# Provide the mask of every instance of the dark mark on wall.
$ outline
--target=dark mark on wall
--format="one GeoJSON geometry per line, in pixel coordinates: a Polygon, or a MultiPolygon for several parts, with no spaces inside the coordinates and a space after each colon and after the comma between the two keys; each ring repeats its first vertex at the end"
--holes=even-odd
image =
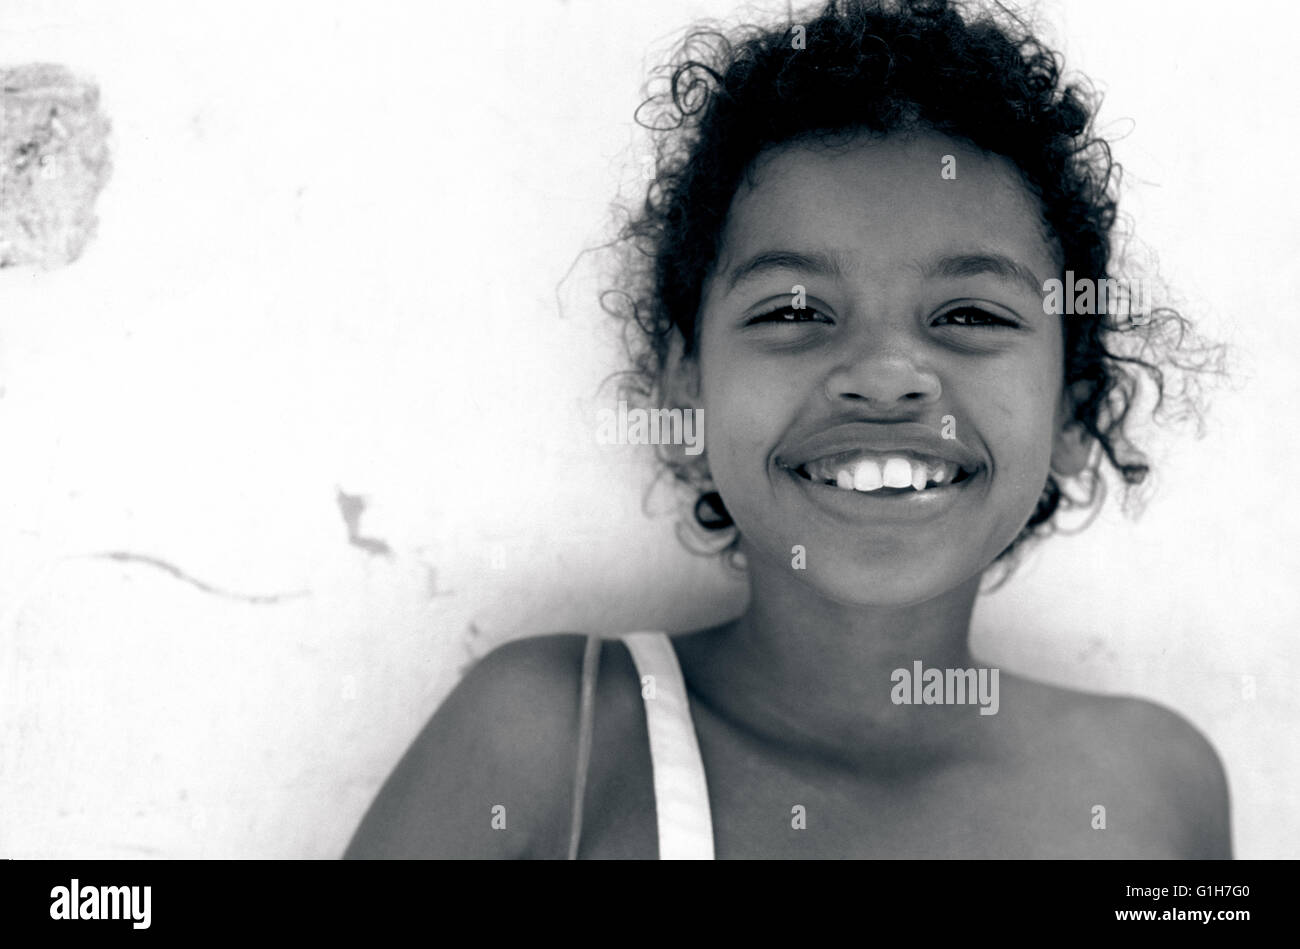
{"type": "Polygon", "coordinates": [[[455,591],[439,590],[437,565],[431,560],[428,547],[423,545],[414,548],[420,562],[425,568],[425,581],[426,597],[431,600],[437,598],[455,595],[455,591]]]}
{"type": "Polygon", "coordinates": [[[361,536],[359,525],[360,518],[365,509],[366,503],[363,496],[347,494],[336,486],[336,499],[348,532],[349,543],[362,549],[373,555],[391,557],[393,552],[383,540],[361,536]]]}
{"type": "Polygon", "coordinates": [[[488,649],[483,632],[474,621],[469,621],[467,628],[467,634],[461,642],[466,657],[458,664],[457,671],[458,677],[463,677],[468,670],[481,659],[488,649]]]}
{"type": "Polygon", "coordinates": [[[80,555],[88,559],[106,559],[122,562],[140,563],[152,566],[196,587],[206,593],[220,597],[258,604],[270,604],[293,598],[308,596],[310,591],[297,591],[289,593],[268,595],[244,594],[223,590],[196,579],[165,560],[147,555],[121,551],[110,551],[91,554],[80,555]]]}

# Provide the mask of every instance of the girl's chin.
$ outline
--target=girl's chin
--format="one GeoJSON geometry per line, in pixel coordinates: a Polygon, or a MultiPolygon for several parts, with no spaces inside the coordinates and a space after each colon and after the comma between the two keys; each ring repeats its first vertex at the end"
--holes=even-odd
{"type": "Polygon", "coordinates": [[[899,609],[918,605],[952,595],[965,588],[971,577],[955,571],[949,575],[939,575],[932,570],[901,575],[890,571],[838,571],[832,575],[809,576],[804,578],[805,582],[823,596],[841,605],[850,607],[899,609]]]}
{"type": "MultiPolygon", "coordinates": [[[[773,551],[771,559],[761,558],[774,570],[785,572],[814,594],[843,606],[869,608],[902,608],[923,603],[956,593],[978,579],[987,567],[983,558],[962,556],[950,546],[937,554],[933,552],[898,551],[894,554],[856,555],[823,551],[823,557],[817,557],[817,545],[795,545],[791,552],[773,551]]],[[[756,561],[753,553],[746,553],[753,585],[775,590],[788,585],[775,583],[755,572],[756,561]]]]}

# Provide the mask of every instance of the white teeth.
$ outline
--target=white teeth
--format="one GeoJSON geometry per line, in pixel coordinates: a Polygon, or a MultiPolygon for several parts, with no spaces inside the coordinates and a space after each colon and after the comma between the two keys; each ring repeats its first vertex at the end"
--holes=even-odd
{"type": "Polygon", "coordinates": [[[908,460],[898,457],[888,457],[883,468],[883,482],[886,487],[899,488],[911,486],[912,482],[912,467],[908,460]]]}
{"type": "Polygon", "coordinates": [[[858,462],[854,468],[854,488],[859,491],[873,491],[878,489],[886,483],[882,473],[881,466],[873,460],[865,459],[858,462]]]}
{"type": "Polygon", "coordinates": [[[931,485],[943,486],[950,484],[960,473],[960,469],[954,462],[895,455],[865,457],[850,463],[839,462],[837,467],[832,467],[833,462],[822,460],[808,463],[803,471],[804,476],[817,483],[834,485],[840,489],[872,492],[884,487],[899,489],[911,488],[918,493],[931,485]]]}

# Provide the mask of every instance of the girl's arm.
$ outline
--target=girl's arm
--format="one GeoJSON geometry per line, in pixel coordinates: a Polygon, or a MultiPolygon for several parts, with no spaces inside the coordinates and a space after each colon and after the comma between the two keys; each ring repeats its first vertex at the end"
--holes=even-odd
{"type": "Polygon", "coordinates": [[[508,858],[564,856],[566,848],[572,777],[577,745],[579,682],[584,636],[554,635],[510,642],[483,658],[451,693],[407,751],[366,814],[344,856],[349,859],[390,858],[508,858]]]}

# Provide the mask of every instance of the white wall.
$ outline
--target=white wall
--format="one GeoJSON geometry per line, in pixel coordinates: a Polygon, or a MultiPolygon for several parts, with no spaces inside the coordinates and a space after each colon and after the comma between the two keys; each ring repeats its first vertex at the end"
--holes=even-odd
{"type": "MultiPolygon", "coordinates": [[[[665,495],[643,514],[644,459],[593,444],[597,385],[619,363],[612,328],[594,304],[599,274],[588,256],[556,291],[579,251],[604,239],[607,204],[636,171],[638,133],[630,121],[646,65],[694,17],[732,15],[733,2],[371,3],[0,3],[0,63],[54,60],[98,81],[113,128],[114,175],[100,201],[100,232],[80,261],[59,271],[0,271],[0,857],[336,856],[379,784],[469,657],[508,637],[546,631],[689,627],[739,610],[743,591],[678,545],[665,495]],[[205,592],[152,565],[84,556],[108,550],[156,557],[208,585],[240,594],[299,594],[265,605],[205,592]],[[335,490],[368,497],[360,533],[387,543],[391,558],[349,545],[335,490]]],[[[1284,493],[1299,462],[1294,397],[1297,200],[1289,178],[1291,30],[1253,28],[1250,43],[1230,43],[1193,13],[1168,23],[1165,4],[1091,0],[1042,8],[1077,65],[1107,85],[1106,117],[1138,121],[1118,150],[1134,184],[1128,207],[1189,311],[1239,348],[1238,386],[1220,395],[1204,441],[1167,441],[1158,494],[1137,523],[1109,515],[1081,535],[1052,541],[977,613],[977,643],[994,662],[1060,682],[1157,698],[1189,715],[1220,748],[1233,784],[1237,853],[1250,858],[1300,854],[1296,806],[1297,510],[1284,493]]]]}

